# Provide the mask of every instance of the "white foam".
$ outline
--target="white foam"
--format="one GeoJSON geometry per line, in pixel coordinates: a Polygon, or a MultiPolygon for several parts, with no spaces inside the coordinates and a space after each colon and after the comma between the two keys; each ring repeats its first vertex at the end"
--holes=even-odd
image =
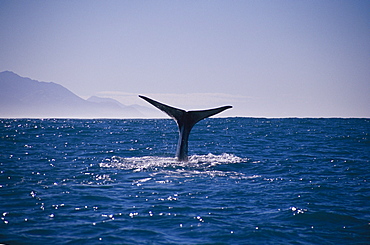
{"type": "Polygon", "coordinates": [[[135,157],[125,158],[116,156],[104,160],[99,166],[103,168],[114,168],[126,170],[130,170],[134,172],[149,171],[151,177],[158,176],[180,178],[185,178],[198,176],[221,177],[225,177],[241,179],[250,178],[254,178],[261,177],[256,175],[250,176],[246,176],[242,173],[234,171],[230,171],[214,169],[215,166],[220,165],[236,164],[245,163],[248,159],[243,158],[230,154],[225,153],[220,155],[209,154],[205,155],[192,155],[187,162],[181,162],[173,157],[159,157],[153,156],[135,157]]]}
{"type": "Polygon", "coordinates": [[[101,164],[100,162],[100,167],[109,168],[115,168],[128,170],[141,171],[147,169],[154,170],[158,168],[175,168],[184,167],[203,168],[207,168],[218,165],[229,164],[241,163],[247,161],[247,159],[241,158],[231,154],[224,153],[220,155],[215,155],[210,153],[206,155],[194,155],[190,156],[188,162],[179,162],[176,158],[172,157],[159,157],[153,156],[135,157],[125,158],[117,156],[110,158],[105,159],[101,164]]]}

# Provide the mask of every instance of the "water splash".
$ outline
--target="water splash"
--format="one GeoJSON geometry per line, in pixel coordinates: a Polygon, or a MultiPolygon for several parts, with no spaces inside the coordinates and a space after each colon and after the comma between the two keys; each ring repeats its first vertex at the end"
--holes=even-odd
{"type": "Polygon", "coordinates": [[[204,155],[191,155],[188,162],[181,162],[173,157],[158,157],[154,156],[134,157],[126,158],[115,156],[111,158],[107,158],[103,162],[99,164],[101,168],[115,168],[125,170],[130,170],[134,172],[151,172],[149,176],[157,176],[161,175],[166,177],[187,178],[197,176],[223,177],[238,178],[238,179],[245,178],[250,178],[261,177],[259,176],[245,176],[245,174],[234,171],[215,169],[218,166],[233,164],[241,164],[247,162],[248,159],[239,157],[232,154],[222,153],[224,154],[219,155],[210,154],[204,155]]]}
{"type": "Polygon", "coordinates": [[[148,170],[155,170],[167,168],[209,168],[217,165],[232,164],[240,163],[248,161],[247,159],[241,158],[231,154],[224,153],[220,155],[215,155],[210,153],[207,155],[194,155],[190,156],[188,162],[179,162],[176,158],[172,157],[158,157],[154,156],[134,157],[126,158],[115,156],[105,159],[102,163],[98,164],[103,168],[115,168],[127,170],[141,171],[148,170]]]}

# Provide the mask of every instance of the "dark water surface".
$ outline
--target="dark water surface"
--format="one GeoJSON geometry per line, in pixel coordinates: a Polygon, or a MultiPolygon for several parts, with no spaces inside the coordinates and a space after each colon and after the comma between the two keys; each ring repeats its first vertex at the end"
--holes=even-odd
{"type": "Polygon", "coordinates": [[[217,118],[203,120],[195,126],[190,136],[189,147],[190,160],[186,163],[177,162],[174,157],[177,140],[177,125],[171,120],[148,120],[0,119],[0,243],[11,244],[370,244],[370,119],[287,119],[217,118]]]}

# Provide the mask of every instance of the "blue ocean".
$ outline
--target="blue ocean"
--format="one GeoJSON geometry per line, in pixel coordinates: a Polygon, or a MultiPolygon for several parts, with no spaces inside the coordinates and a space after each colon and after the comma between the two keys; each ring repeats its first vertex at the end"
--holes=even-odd
{"type": "Polygon", "coordinates": [[[0,119],[0,243],[7,244],[281,244],[370,244],[370,119],[300,119],[296,118],[280,119],[252,118],[209,118],[198,123],[192,130],[189,141],[189,162],[177,162],[175,156],[178,135],[176,123],[170,119],[0,119]]]}

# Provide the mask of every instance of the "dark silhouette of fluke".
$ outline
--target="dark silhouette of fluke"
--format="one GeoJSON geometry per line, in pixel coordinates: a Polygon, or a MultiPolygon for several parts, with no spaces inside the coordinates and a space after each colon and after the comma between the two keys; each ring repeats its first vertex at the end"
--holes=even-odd
{"type": "Polygon", "coordinates": [[[176,156],[179,161],[188,161],[188,140],[190,132],[194,125],[198,122],[203,119],[219,113],[227,109],[232,108],[232,106],[225,106],[213,109],[192,111],[187,111],[169,106],[156,101],[144,96],[139,95],[139,97],[145,100],[154,106],[161,110],[167,114],[176,121],[179,129],[179,137],[177,149],[176,156]]]}

